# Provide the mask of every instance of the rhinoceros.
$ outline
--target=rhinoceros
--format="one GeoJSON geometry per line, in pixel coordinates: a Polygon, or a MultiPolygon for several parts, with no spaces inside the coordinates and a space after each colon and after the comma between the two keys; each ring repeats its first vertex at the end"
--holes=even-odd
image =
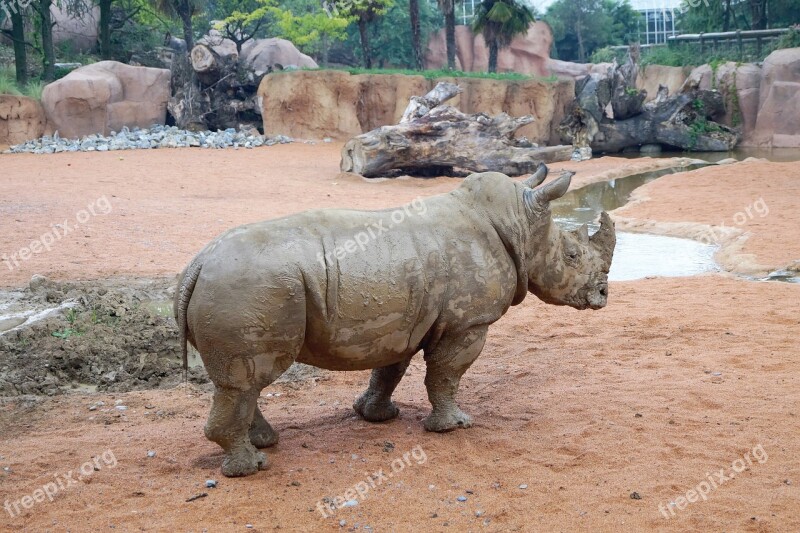
{"type": "Polygon", "coordinates": [[[297,361],[329,370],[373,370],[367,389],[354,403],[355,412],[368,421],[383,422],[399,415],[391,397],[414,355],[421,350],[426,364],[425,384],[433,412],[423,422],[425,430],[440,432],[469,427],[473,423],[454,401],[461,377],[483,350],[488,328],[530,292],[546,303],[598,310],[607,304],[607,278],[615,245],[615,231],[609,215],[601,213],[599,230],[590,237],[586,225],[575,231],[564,230],[551,220],[550,202],[566,193],[572,176],[569,172],[543,186],[547,170],[541,167],[527,180],[519,183],[502,174],[490,172],[470,175],[452,192],[428,198],[411,208],[370,211],[320,209],[231,229],[208,244],[183,271],[174,306],[186,366],[187,340],[198,350],[216,392],[204,435],[224,448],[223,475],[247,476],[266,466],[266,455],[256,449],[275,445],[279,436],[256,406],[260,392],[297,361]]]}

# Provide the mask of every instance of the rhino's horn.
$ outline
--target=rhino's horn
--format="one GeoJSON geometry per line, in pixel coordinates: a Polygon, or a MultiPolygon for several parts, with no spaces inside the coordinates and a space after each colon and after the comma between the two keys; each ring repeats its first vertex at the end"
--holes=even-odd
{"type": "Polygon", "coordinates": [[[532,190],[526,190],[523,196],[526,207],[530,215],[538,215],[548,209],[551,201],[564,195],[570,186],[571,178],[575,173],[570,171],[564,171],[560,177],[547,184],[532,190]]]}
{"type": "Polygon", "coordinates": [[[607,212],[603,211],[600,216],[600,228],[595,234],[590,237],[590,241],[600,253],[606,262],[610,264],[613,254],[616,242],[614,224],[607,212]]]}
{"type": "Polygon", "coordinates": [[[543,163],[539,163],[539,164],[535,172],[529,177],[522,182],[526,187],[533,188],[539,186],[546,178],[548,174],[548,167],[543,163]]]}

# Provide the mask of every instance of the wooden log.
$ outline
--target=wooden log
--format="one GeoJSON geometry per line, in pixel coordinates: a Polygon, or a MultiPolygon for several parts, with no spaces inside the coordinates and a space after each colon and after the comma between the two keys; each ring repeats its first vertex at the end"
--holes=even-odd
{"type": "Polygon", "coordinates": [[[401,124],[423,116],[429,113],[431,110],[463,92],[463,89],[458,85],[448,82],[439,82],[431,91],[424,96],[412,96],[408,105],[400,121],[401,124]]]}
{"type": "Polygon", "coordinates": [[[567,159],[571,153],[571,147],[550,148],[540,149],[514,139],[514,133],[521,127],[533,121],[533,116],[514,118],[504,113],[493,117],[482,113],[467,115],[450,106],[438,106],[423,116],[397,125],[385,126],[360,135],[348,141],[342,151],[341,170],[371,177],[386,175],[394,170],[418,172],[428,169],[458,168],[473,172],[497,171],[512,176],[531,173],[546,159],[551,161],[560,155],[567,159]]]}
{"type": "Polygon", "coordinates": [[[192,50],[190,56],[191,65],[198,79],[206,85],[211,85],[219,81],[223,70],[220,56],[211,48],[204,44],[197,44],[192,50]]]}

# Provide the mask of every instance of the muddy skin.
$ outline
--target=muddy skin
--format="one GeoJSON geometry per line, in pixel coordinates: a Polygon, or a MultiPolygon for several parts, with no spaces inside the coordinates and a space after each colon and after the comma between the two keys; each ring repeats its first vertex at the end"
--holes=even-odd
{"type": "Polygon", "coordinates": [[[266,456],[256,449],[277,443],[278,436],[256,408],[260,391],[280,376],[294,361],[332,370],[374,369],[367,390],[355,401],[354,410],[367,421],[379,422],[395,418],[399,411],[390,399],[414,354],[422,349],[427,368],[425,383],[433,412],[423,421],[426,430],[442,432],[473,425],[471,418],[460,410],[455,399],[461,377],[482,351],[489,326],[531,292],[547,303],[597,310],[606,304],[608,274],[615,244],[614,226],[606,213],[601,216],[601,229],[590,238],[586,226],[570,233],[553,224],[549,204],[569,188],[570,172],[541,187],[546,168],[520,183],[498,173],[471,174],[457,190],[396,209],[369,212],[331,209],[310,211],[284,218],[233,228],[210,243],[187,265],[175,296],[175,315],[182,338],[196,347],[217,390],[204,434],[226,451],[222,471],[227,476],[249,475],[266,466],[266,456]]]}

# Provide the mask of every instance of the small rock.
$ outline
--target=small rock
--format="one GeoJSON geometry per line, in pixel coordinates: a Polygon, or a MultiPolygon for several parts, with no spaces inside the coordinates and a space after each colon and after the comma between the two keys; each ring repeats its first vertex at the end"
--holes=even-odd
{"type": "Polygon", "coordinates": [[[358,501],[354,499],[350,499],[352,500],[348,500],[342,504],[342,507],[354,507],[358,505],[358,501]]]}
{"type": "Polygon", "coordinates": [[[346,520],[343,519],[339,521],[339,526],[341,527],[345,527],[347,523],[346,520]]]}
{"type": "Polygon", "coordinates": [[[251,524],[246,524],[246,528],[251,529],[253,528],[253,525],[251,524]]]}
{"type": "Polygon", "coordinates": [[[156,456],[156,451],[155,451],[152,450],[147,452],[147,457],[151,458],[156,456]]]}
{"type": "Polygon", "coordinates": [[[29,287],[31,291],[35,291],[44,286],[49,282],[48,278],[42,275],[38,274],[34,274],[31,278],[29,283],[29,287]]]}
{"type": "Polygon", "coordinates": [[[635,491],[630,494],[630,498],[634,500],[640,500],[642,499],[641,495],[637,492],[636,493],[635,491]]]}
{"type": "Polygon", "coordinates": [[[484,511],[480,510],[476,510],[475,512],[475,516],[477,517],[481,517],[484,513],[484,511]]]}
{"type": "Polygon", "coordinates": [[[296,486],[301,486],[301,483],[298,481],[295,480],[291,482],[290,485],[293,486],[298,487],[296,486]]]}
{"type": "Polygon", "coordinates": [[[468,499],[464,496],[459,496],[455,499],[460,502],[466,502],[467,500],[468,499]]]}
{"type": "Polygon", "coordinates": [[[205,484],[207,488],[216,488],[217,486],[217,481],[212,479],[207,479],[209,480],[206,480],[205,484]]]}
{"type": "Polygon", "coordinates": [[[118,405],[114,408],[120,411],[124,411],[128,409],[128,407],[124,405],[118,405]]]}
{"type": "Polygon", "coordinates": [[[519,487],[520,489],[524,489],[523,490],[528,488],[528,485],[526,484],[520,484],[519,487]]]}

